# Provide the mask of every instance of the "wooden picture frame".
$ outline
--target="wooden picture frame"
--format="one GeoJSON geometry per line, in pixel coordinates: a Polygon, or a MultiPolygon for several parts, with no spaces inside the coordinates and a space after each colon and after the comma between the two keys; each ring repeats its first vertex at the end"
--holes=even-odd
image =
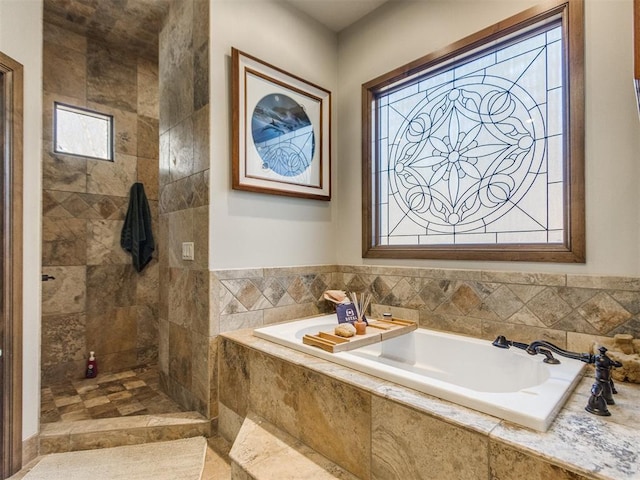
{"type": "Polygon", "coordinates": [[[232,159],[233,189],[288,196],[324,200],[331,200],[331,92],[240,51],[232,47],[232,112],[233,142],[232,159]]]}

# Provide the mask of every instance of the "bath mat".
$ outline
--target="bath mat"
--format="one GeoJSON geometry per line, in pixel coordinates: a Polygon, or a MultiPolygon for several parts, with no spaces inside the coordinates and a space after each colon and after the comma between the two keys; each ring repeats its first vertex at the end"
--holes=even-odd
{"type": "Polygon", "coordinates": [[[182,480],[200,480],[204,465],[207,443],[203,436],[179,440],[110,448],[46,455],[22,480],[182,480]]]}

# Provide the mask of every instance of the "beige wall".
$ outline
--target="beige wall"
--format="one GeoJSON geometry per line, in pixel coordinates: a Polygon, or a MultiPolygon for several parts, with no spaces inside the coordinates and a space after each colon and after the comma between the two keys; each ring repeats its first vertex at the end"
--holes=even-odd
{"type": "Polygon", "coordinates": [[[333,121],[333,193],[331,202],[286,197],[231,190],[231,139],[230,109],[231,46],[333,92],[333,120],[337,106],[337,69],[336,60],[337,46],[335,34],[307,17],[293,10],[285,3],[268,0],[262,1],[211,0],[211,88],[212,110],[211,149],[211,190],[210,269],[303,265],[335,263],[337,244],[346,240],[337,234],[337,216],[340,194],[336,186],[336,171],[341,160],[336,149],[338,130],[333,121]]]}
{"type": "Polygon", "coordinates": [[[39,381],[40,377],[40,252],[41,231],[40,220],[42,102],[42,3],[38,0],[27,1],[17,0],[1,0],[0,5],[0,51],[24,65],[24,159],[23,242],[24,257],[23,262],[23,410],[22,432],[23,440],[37,434],[40,405],[39,381]]]}
{"type": "Polygon", "coordinates": [[[587,263],[583,265],[455,261],[365,260],[361,258],[360,234],[361,230],[361,189],[356,180],[360,178],[360,92],[362,84],[380,75],[462,38],[537,3],[532,1],[461,1],[391,2],[340,34],[338,60],[338,120],[339,124],[338,153],[339,230],[341,238],[350,239],[338,244],[338,264],[392,265],[514,271],[551,272],[636,276],[640,274],[640,243],[638,190],[640,145],[639,125],[632,81],[632,0],[586,0],[586,80],[586,193],[587,263]]]}
{"type": "Polygon", "coordinates": [[[212,0],[211,98],[221,99],[227,107],[212,109],[211,155],[212,169],[218,173],[212,177],[210,269],[241,268],[335,263],[481,269],[506,271],[557,272],[610,275],[640,275],[640,242],[638,188],[640,139],[632,82],[631,0],[598,1],[586,0],[586,173],[587,263],[583,265],[463,261],[362,260],[361,255],[361,222],[360,91],[362,83],[538,3],[530,0],[473,2],[464,0],[427,2],[392,2],[335,36],[302,14],[280,4],[265,2],[212,0]],[[324,86],[332,91],[337,121],[334,125],[333,198],[329,205],[319,202],[234,191],[230,190],[230,50],[232,46],[324,86]]]}

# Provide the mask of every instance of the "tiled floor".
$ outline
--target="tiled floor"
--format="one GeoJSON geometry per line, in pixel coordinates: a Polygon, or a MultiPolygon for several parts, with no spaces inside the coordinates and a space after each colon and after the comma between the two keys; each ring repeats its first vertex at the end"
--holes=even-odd
{"type": "Polygon", "coordinates": [[[157,366],[147,366],[116,373],[100,374],[95,378],[63,383],[43,388],[41,392],[41,423],[47,423],[140,415],[180,412],[184,411],[159,389],[157,366]]]}
{"type": "Polygon", "coordinates": [[[231,480],[231,471],[229,453],[231,447],[228,442],[218,435],[214,435],[208,439],[208,448],[201,480],[231,480]]]}
{"type": "MultiPolygon", "coordinates": [[[[203,434],[202,431],[210,432],[210,422],[194,412],[185,412],[160,390],[157,366],[150,366],[111,374],[100,374],[94,379],[85,379],[53,385],[42,389],[41,420],[40,444],[40,451],[43,452],[42,442],[50,446],[58,440],[55,433],[58,429],[62,431],[60,437],[73,443],[74,428],[79,432],[76,436],[85,437],[91,446],[84,445],[78,449],[99,448],[91,442],[93,433],[97,435],[108,445],[112,439],[113,446],[123,445],[116,437],[120,428],[127,437],[127,428],[135,430],[136,434],[128,437],[127,445],[132,439],[138,439],[144,430],[149,430],[147,441],[159,441],[203,434]],[[125,421],[127,427],[117,426],[125,421]],[[87,423],[81,420],[95,420],[87,423]]],[[[230,445],[215,433],[208,440],[208,447],[201,480],[227,480],[231,478],[229,454],[230,445]]],[[[30,461],[20,472],[12,476],[9,480],[21,480],[42,457],[30,461]]],[[[53,448],[52,452],[73,450],[73,445],[60,449],[53,448]]],[[[86,475],[90,476],[91,468],[90,464],[86,475]]]]}
{"type": "MultiPolygon", "coordinates": [[[[230,445],[223,439],[216,434],[212,437],[208,438],[208,447],[203,470],[201,480],[231,480],[231,470],[229,456],[230,445]]],[[[39,457],[32,461],[17,473],[7,480],[22,480],[27,474],[43,457],[39,457]]],[[[90,478],[92,465],[88,465],[86,478],[90,478]]]]}
{"type": "Polygon", "coordinates": [[[195,411],[185,411],[160,390],[158,370],[156,364],[115,373],[100,373],[97,378],[66,382],[42,388],[41,426],[38,438],[37,453],[46,454],[169,440],[198,436],[210,436],[212,432],[211,421],[195,411]]]}

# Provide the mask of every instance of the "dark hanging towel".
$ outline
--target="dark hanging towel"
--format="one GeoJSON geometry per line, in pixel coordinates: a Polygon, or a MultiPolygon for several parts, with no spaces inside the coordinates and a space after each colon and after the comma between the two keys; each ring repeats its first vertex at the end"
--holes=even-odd
{"type": "Polygon", "coordinates": [[[131,253],[133,266],[139,273],[151,260],[155,245],[151,225],[151,218],[150,209],[142,183],[136,183],[131,186],[129,204],[121,235],[121,245],[123,249],[131,253]]]}

